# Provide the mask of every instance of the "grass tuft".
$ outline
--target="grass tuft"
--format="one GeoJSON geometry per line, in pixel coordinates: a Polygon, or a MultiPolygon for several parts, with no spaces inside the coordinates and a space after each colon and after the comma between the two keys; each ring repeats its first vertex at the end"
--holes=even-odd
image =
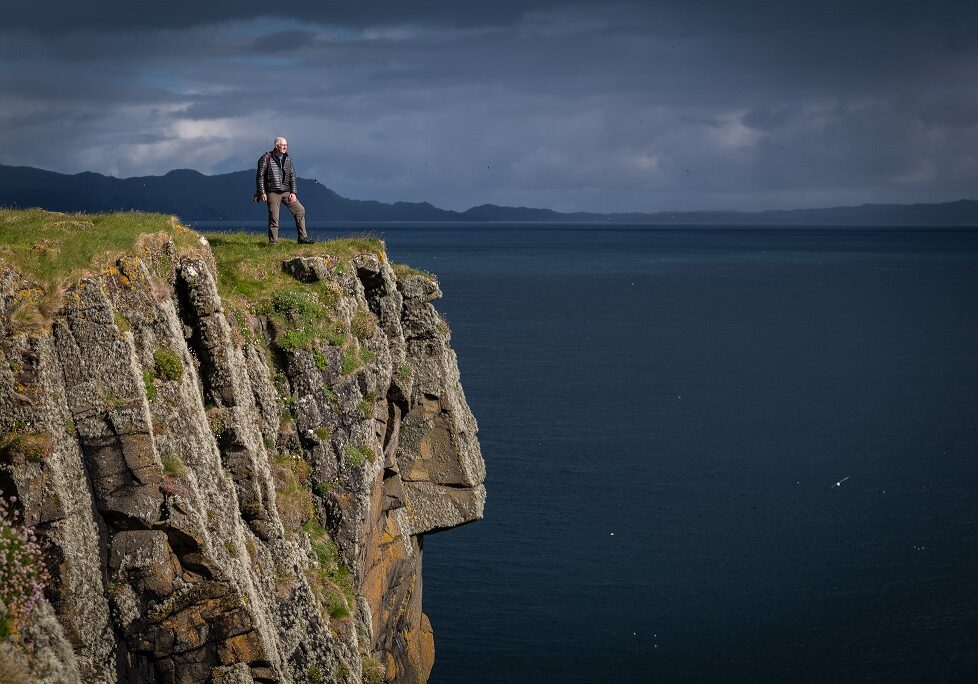
{"type": "Polygon", "coordinates": [[[177,381],[181,379],[184,371],[183,365],[178,355],[172,351],[165,349],[158,349],[154,355],[154,367],[157,377],[167,380],[173,381],[177,381]]]}
{"type": "Polygon", "coordinates": [[[284,453],[275,456],[271,461],[271,469],[276,491],[276,505],[281,521],[288,532],[296,533],[311,519],[314,513],[313,497],[308,481],[310,466],[299,454],[284,453]]]}
{"type": "Polygon", "coordinates": [[[155,384],[156,374],[154,369],[144,369],[142,372],[146,394],[148,400],[151,401],[156,398],[157,392],[155,384]]]}
{"type": "Polygon", "coordinates": [[[24,460],[32,462],[40,462],[50,457],[53,453],[53,440],[50,435],[43,433],[9,432],[0,441],[0,462],[14,462],[20,460],[24,460]]]}
{"type": "Polygon", "coordinates": [[[165,475],[176,478],[180,478],[186,475],[187,470],[185,465],[178,455],[172,453],[168,453],[161,456],[162,467],[165,475]]]}
{"type": "Polygon", "coordinates": [[[342,561],[336,546],[327,532],[317,520],[311,519],[302,527],[308,537],[317,562],[317,566],[306,574],[314,593],[320,601],[321,608],[333,619],[343,619],[349,617],[355,604],[355,596],[351,572],[342,561]]]}

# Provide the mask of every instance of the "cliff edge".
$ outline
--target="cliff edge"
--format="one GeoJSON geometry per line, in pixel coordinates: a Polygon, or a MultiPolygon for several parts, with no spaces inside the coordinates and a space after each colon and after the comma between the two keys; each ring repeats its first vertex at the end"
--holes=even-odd
{"type": "Polygon", "coordinates": [[[431,304],[442,295],[434,276],[388,263],[382,241],[366,238],[267,248],[253,235],[212,235],[209,242],[168,216],[139,214],[82,215],[0,209],[0,491],[6,503],[0,534],[8,549],[5,579],[19,573],[31,582],[0,586],[0,678],[4,681],[117,683],[424,682],[434,659],[432,628],[421,607],[423,536],[483,517],[485,467],[461,385],[448,327],[431,304]]]}

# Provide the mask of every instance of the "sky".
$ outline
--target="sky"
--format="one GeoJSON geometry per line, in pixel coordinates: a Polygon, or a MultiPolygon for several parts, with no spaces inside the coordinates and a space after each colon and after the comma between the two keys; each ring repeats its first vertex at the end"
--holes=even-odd
{"type": "Polygon", "coordinates": [[[601,212],[712,209],[756,210],[885,202],[936,202],[978,197],[978,2],[845,0],[576,2],[568,0],[404,0],[372,1],[294,0],[273,11],[271,3],[236,0],[162,2],[35,0],[5,14],[0,37],[0,164],[31,166],[66,173],[90,171],[123,177],[161,174],[180,167],[212,174],[252,168],[277,135],[286,136],[300,176],[316,179],[347,198],[423,202],[460,210],[483,203],[601,212]]]}

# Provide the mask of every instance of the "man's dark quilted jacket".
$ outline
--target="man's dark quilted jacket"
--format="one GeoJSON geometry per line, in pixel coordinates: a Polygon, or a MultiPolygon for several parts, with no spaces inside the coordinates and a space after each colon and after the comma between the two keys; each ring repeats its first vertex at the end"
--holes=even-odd
{"type": "Polygon", "coordinates": [[[257,191],[260,195],[269,192],[287,192],[296,193],[296,175],[291,158],[286,152],[281,167],[274,157],[274,152],[263,154],[259,160],[256,179],[257,191]]]}

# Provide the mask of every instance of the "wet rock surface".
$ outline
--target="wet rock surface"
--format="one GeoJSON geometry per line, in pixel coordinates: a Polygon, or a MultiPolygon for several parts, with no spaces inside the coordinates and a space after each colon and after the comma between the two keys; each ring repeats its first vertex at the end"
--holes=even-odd
{"type": "Polygon", "coordinates": [[[329,254],[284,259],[282,269],[302,288],[330,287],[334,296],[331,335],[293,346],[275,345],[276,323],[257,310],[244,317],[228,316],[217,290],[212,262],[201,258],[174,259],[169,273],[159,274],[132,256],[69,287],[49,328],[19,333],[10,320],[18,295],[32,286],[7,267],[0,278],[0,438],[18,436],[0,455],[0,490],[41,538],[52,581],[16,640],[16,652],[38,682],[425,682],[433,663],[435,638],[421,602],[423,535],[482,518],[485,469],[476,436],[477,426],[464,398],[449,332],[432,304],[441,294],[434,279],[421,275],[396,276],[383,253],[364,253],[345,260],[329,254]]]}

